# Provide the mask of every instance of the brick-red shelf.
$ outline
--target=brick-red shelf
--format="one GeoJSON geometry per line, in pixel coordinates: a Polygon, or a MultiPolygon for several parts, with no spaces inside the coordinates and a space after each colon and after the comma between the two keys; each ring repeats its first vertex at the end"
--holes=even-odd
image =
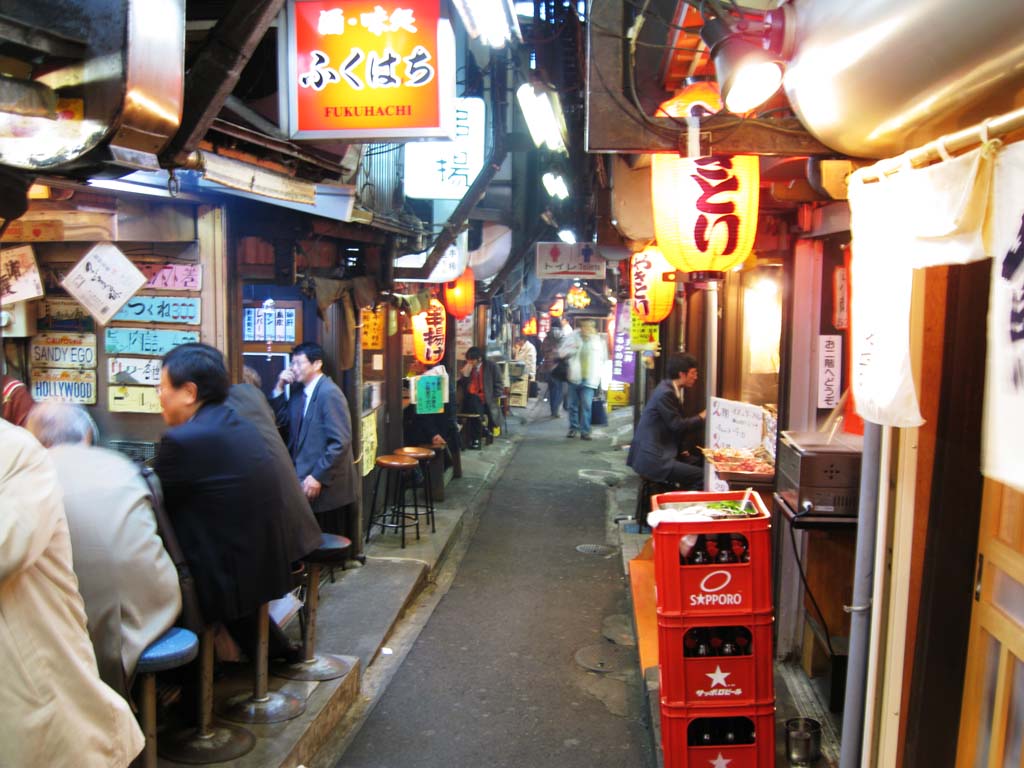
{"type": "Polygon", "coordinates": [[[686,706],[694,708],[733,706],[771,705],[774,701],[772,627],[774,619],[770,612],[680,619],[671,617],[659,617],[659,659],[662,702],[675,706],[686,706]],[[685,656],[684,637],[691,630],[710,630],[719,627],[744,627],[751,633],[750,653],[742,655],[685,656]]]}
{"type": "Polygon", "coordinates": [[[775,742],[774,705],[764,705],[745,707],[727,707],[718,709],[677,707],[662,703],[661,708],[662,743],[665,768],[705,768],[718,765],[730,768],[772,768],[775,764],[775,742]],[[697,719],[718,717],[727,718],[746,718],[752,724],[755,734],[754,744],[688,745],[688,729],[697,719]]]}
{"type": "MultiPolygon", "coordinates": [[[[659,617],[712,616],[725,614],[762,613],[771,611],[770,516],[758,494],[752,492],[750,500],[760,513],[756,516],[718,521],[662,522],[653,529],[657,610],[659,617]],[[679,543],[688,535],[702,536],[739,533],[747,540],[749,559],[747,563],[715,563],[707,565],[683,564],[679,543]]],[[[743,500],[745,492],[710,493],[672,492],[652,497],[652,511],[672,503],[700,503],[729,500],[743,500]]]]}

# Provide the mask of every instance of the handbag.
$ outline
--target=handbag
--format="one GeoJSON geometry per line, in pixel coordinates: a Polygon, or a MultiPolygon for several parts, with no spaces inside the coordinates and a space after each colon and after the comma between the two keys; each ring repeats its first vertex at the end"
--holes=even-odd
{"type": "Polygon", "coordinates": [[[141,466],[140,473],[148,488],[159,535],[177,571],[182,600],[182,611],[176,624],[197,634],[201,634],[207,624],[203,618],[194,578],[178,542],[176,535],[164,508],[162,488],[157,475],[151,467],[141,466]]]}
{"type": "Polygon", "coordinates": [[[596,426],[604,426],[608,425],[608,419],[603,396],[595,395],[591,407],[591,425],[596,426]]]}
{"type": "Polygon", "coordinates": [[[563,382],[567,380],[568,372],[568,359],[562,357],[552,369],[549,376],[554,380],[563,382]]]}

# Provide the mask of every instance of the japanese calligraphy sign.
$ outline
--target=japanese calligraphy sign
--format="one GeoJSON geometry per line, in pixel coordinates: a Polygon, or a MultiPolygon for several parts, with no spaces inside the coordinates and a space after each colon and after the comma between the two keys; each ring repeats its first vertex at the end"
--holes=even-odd
{"type": "Polygon", "coordinates": [[[361,458],[362,476],[367,476],[374,469],[378,443],[377,438],[377,411],[375,409],[362,417],[360,434],[361,440],[361,458]]]}
{"type": "Polygon", "coordinates": [[[244,308],[243,317],[243,340],[247,342],[257,341],[286,342],[294,343],[296,339],[296,310],[292,308],[250,308],[244,308]]]}
{"type": "Polygon", "coordinates": [[[441,413],[444,408],[445,393],[448,381],[447,377],[433,376],[419,376],[414,378],[416,413],[421,414],[434,414],[441,413]]]}
{"type": "Polygon", "coordinates": [[[175,296],[162,297],[136,296],[128,301],[112,319],[119,321],[187,324],[185,325],[200,325],[200,299],[175,296]]]}
{"type": "Polygon", "coordinates": [[[385,310],[382,306],[375,310],[361,309],[361,323],[362,327],[361,338],[361,345],[364,350],[379,350],[383,349],[384,338],[385,310]]]}
{"type": "Polygon", "coordinates": [[[31,246],[27,245],[15,248],[0,250],[0,302],[5,305],[40,297],[44,292],[40,275],[31,246]]]}
{"type": "Polygon", "coordinates": [[[405,149],[404,189],[407,196],[426,199],[461,199],[482,168],[484,160],[485,108],[482,98],[457,98],[455,110],[455,138],[449,141],[410,143],[405,149]]]}
{"type": "Polygon", "coordinates": [[[108,328],[105,332],[105,347],[107,354],[135,354],[161,356],[172,349],[182,344],[199,341],[199,332],[186,331],[138,329],[134,328],[108,328]]]}
{"type": "Polygon", "coordinates": [[[96,371],[86,370],[82,371],[58,368],[40,368],[30,370],[31,394],[36,402],[49,400],[91,405],[96,403],[96,371]]]}
{"type": "Polygon", "coordinates": [[[708,447],[713,449],[727,448],[753,450],[761,445],[764,426],[764,415],[762,406],[715,397],[710,397],[710,406],[707,411],[708,427],[708,447]]]}
{"type": "Polygon", "coordinates": [[[653,324],[645,323],[634,314],[630,312],[629,319],[629,334],[631,347],[634,351],[647,350],[653,351],[658,349],[660,342],[660,328],[658,324],[653,324]]]}
{"type": "Polygon", "coordinates": [[[605,279],[606,261],[598,255],[593,245],[588,243],[568,244],[560,242],[538,242],[536,254],[536,273],[538,278],[580,278],[605,279]]]}
{"type": "Polygon", "coordinates": [[[278,35],[286,49],[287,73],[282,77],[287,86],[281,89],[290,136],[298,138],[322,138],[357,139],[451,137],[454,129],[454,36],[449,21],[440,18],[440,0],[288,0],[285,35],[278,35]]]}
{"type": "Polygon", "coordinates": [[[146,386],[108,386],[108,411],[113,412],[131,412],[157,414],[161,413],[159,397],[155,388],[146,386]]]}
{"type": "Polygon", "coordinates": [[[97,342],[95,334],[89,333],[43,333],[32,337],[30,345],[30,364],[34,367],[61,368],[95,369],[97,365],[97,358],[96,354],[97,342]]]}
{"type": "Polygon", "coordinates": [[[202,264],[147,264],[138,266],[147,279],[145,288],[155,290],[183,290],[198,291],[202,289],[202,264]]]}
{"type": "Polygon", "coordinates": [[[820,335],[818,341],[818,387],[817,408],[835,408],[839,401],[841,394],[842,348],[842,335],[820,335]]]}
{"type": "Polygon", "coordinates": [[[112,356],[107,358],[108,370],[108,384],[155,386],[159,384],[160,378],[161,362],[159,358],[125,357],[112,356]]]}
{"type": "Polygon", "coordinates": [[[631,341],[631,313],[629,303],[620,301],[616,308],[616,316],[612,370],[612,381],[621,383],[632,384],[635,376],[635,357],[631,341]]]}
{"type": "Polygon", "coordinates": [[[118,248],[110,243],[99,243],[90,250],[63,279],[62,286],[84,306],[102,326],[146,283],[146,278],[118,248]]]}

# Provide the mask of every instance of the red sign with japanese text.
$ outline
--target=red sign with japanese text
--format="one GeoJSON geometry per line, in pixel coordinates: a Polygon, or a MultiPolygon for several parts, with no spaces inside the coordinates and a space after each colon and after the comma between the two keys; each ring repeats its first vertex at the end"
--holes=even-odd
{"type": "Polygon", "coordinates": [[[439,0],[289,0],[287,27],[287,110],[290,136],[301,138],[334,138],[351,139],[449,137],[454,129],[454,38],[449,21],[440,18],[439,0]]]}

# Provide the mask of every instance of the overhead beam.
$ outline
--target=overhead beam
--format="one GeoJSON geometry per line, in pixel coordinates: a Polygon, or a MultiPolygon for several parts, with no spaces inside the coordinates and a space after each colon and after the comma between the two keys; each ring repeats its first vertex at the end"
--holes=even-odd
{"type": "Polygon", "coordinates": [[[189,154],[197,148],[235,86],[257,46],[279,14],[285,0],[235,0],[227,12],[210,32],[201,51],[187,73],[184,92],[185,96],[181,127],[161,157],[162,165],[177,167],[184,164],[189,154]]]}
{"type": "MultiPolygon", "coordinates": [[[[686,152],[687,128],[676,119],[646,117],[639,112],[626,92],[624,21],[625,0],[606,0],[591,4],[591,17],[587,27],[587,74],[585,139],[587,153],[613,153],[686,152]]],[[[834,156],[841,154],[820,143],[795,120],[777,124],[766,121],[742,120],[732,115],[720,114],[701,121],[700,150],[702,155],[728,154],[834,156]]]]}

